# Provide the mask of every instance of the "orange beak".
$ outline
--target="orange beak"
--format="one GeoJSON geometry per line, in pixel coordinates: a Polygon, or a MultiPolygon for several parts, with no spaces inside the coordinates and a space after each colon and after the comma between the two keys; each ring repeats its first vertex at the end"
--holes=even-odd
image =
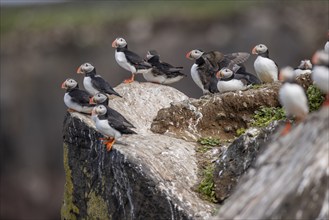
{"type": "Polygon", "coordinates": [[[112,46],[113,48],[117,48],[117,44],[116,39],[112,42],[112,46]]]}
{"type": "Polygon", "coordinates": [[[95,108],[93,108],[91,115],[93,116],[97,115],[95,108]]]}
{"type": "Polygon", "coordinates": [[[186,56],[187,59],[191,59],[191,51],[187,53],[186,56]]]}
{"type": "Polygon", "coordinates": [[[258,54],[256,50],[256,48],[255,46],[252,50],[252,54],[258,54]]]}
{"type": "Polygon", "coordinates": [[[89,104],[96,104],[94,101],[93,97],[92,96],[89,100],[89,104]]]}
{"type": "Polygon", "coordinates": [[[318,57],[317,53],[315,53],[312,58],[312,63],[316,65],[318,62],[318,57]]]}
{"type": "Polygon", "coordinates": [[[222,77],[221,71],[218,71],[216,74],[216,78],[219,79],[222,77]]]}
{"type": "Polygon", "coordinates": [[[61,86],[62,89],[66,89],[67,88],[66,85],[66,81],[64,81],[61,86]]]}
{"type": "Polygon", "coordinates": [[[82,66],[78,67],[77,72],[79,74],[83,74],[82,69],[81,71],[81,67],[82,66]]]}
{"type": "Polygon", "coordinates": [[[283,80],[283,75],[280,70],[279,75],[279,81],[283,81],[284,79],[283,80]]]}

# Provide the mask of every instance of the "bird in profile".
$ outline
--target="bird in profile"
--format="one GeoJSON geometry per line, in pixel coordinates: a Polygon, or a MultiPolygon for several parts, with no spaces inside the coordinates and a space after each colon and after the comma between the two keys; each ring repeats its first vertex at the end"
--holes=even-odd
{"type": "Polygon", "coordinates": [[[122,121],[123,125],[129,128],[135,128],[133,124],[127,120],[124,116],[109,106],[109,98],[106,94],[100,93],[98,93],[91,97],[89,102],[90,104],[103,105],[107,108],[107,112],[108,116],[112,118],[116,118],[117,120],[122,121]]]}
{"type": "Polygon", "coordinates": [[[317,87],[324,93],[326,94],[326,99],[324,103],[323,102],[323,106],[329,106],[329,53],[328,53],[324,50],[318,50],[320,51],[316,51],[312,58],[312,63],[313,61],[314,67],[312,73],[312,79],[317,87]]]}
{"type": "Polygon", "coordinates": [[[277,81],[278,81],[278,75],[279,71],[278,70],[278,66],[274,61],[269,58],[269,51],[265,44],[257,44],[252,50],[252,54],[254,54],[258,55],[255,61],[254,62],[254,68],[257,75],[260,80],[264,83],[271,83],[277,81]]]}
{"type": "Polygon", "coordinates": [[[152,68],[152,65],[145,61],[140,56],[133,52],[129,50],[128,49],[128,45],[125,39],[120,37],[117,37],[112,43],[112,47],[116,48],[115,51],[115,59],[118,64],[123,68],[131,72],[132,76],[128,79],[124,80],[124,83],[130,83],[134,81],[135,75],[136,74],[140,73],[142,74],[146,72],[151,68],[152,68]]]}
{"type": "Polygon", "coordinates": [[[69,78],[64,81],[61,86],[62,89],[66,89],[66,92],[64,96],[64,101],[65,105],[70,109],[67,110],[71,112],[74,111],[90,114],[95,106],[95,104],[90,104],[88,100],[92,97],[86,91],[82,90],[80,90],[77,82],[73,79],[69,78]]]}
{"type": "Polygon", "coordinates": [[[234,73],[234,71],[227,67],[225,67],[218,71],[216,74],[217,80],[218,78],[217,86],[219,93],[234,91],[244,90],[248,89],[251,85],[255,84],[259,84],[261,83],[257,77],[250,73],[245,72],[247,73],[242,74],[234,73]]]}
{"type": "Polygon", "coordinates": [[[186,74],[185,74],[179,71],[183,70],[183,67],[176,67],[168,63],[164,62],[160,60],[160,56],[157,52],[156,50],[150,50],[149,52],[148,50],[146,57],[146,61],[152,65],[151,69],[145,73],[143,73],[143,77],[144,77],[146,81],[151,82],[162,84],[169,84],[177,82],[186,77],[186,74]]]}
{"type": "MultiPolygon", "coordinates": [[[[279,78],[283,83],[279,91],[279,100],[285,111],[287,118],[295,117],[298,123],[304,120],[307,115],[309,111],[308,103],[306,95],[302,87],[296,83],[295,79],[296,79],[295,73],[292,67],[286,67],[281,69],[279,74],[279,78]]],[[[291,130],[291,124],[288,120],[285,127],[282,131],[280,135],[286,135],[291,130]]]]}
{"type": "Polygon", "coordinates": [[[85,76],[83,82],[84,88],[92,95],[94,95],[101,92],[110,95],[115,95],[119,97],[123,97],[117,93],[108,82],[104,80],[101,76],[96,74],[96,68],[92,65],[89,63],[84,63],[77,69],[77,73],[80,74],[84,74],[85,76]]]}
{"type": "Polygon", "coordinates": [[[106,106],[102,105],[98,105],[92,109],[92,119],[94,120],[96,129],[102,134],[106,137],[102,139],[101,139],[106,146],[107,151],[111,150],[113,145],[117,139],[121,137],[124,134],[136,134],[136,132],[135,132],[126,126],[122,120],[114,117],[111,117],[108,113],[106,106]]]}

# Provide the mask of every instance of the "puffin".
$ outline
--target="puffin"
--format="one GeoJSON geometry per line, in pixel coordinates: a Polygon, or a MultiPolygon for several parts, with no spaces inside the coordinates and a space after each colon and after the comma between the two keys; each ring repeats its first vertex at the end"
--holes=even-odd
{"type": "Polygon", "coordinates": [[[327,36],[327,41],[324,46],[324,51],[329,54],[329,31],[328,29],[327,36]]]}
{"type": "Polygon", "coordinates": [[[323,106],[329,106],[329,53],[328,53],[324,50],[318,50],[320,51],[316,51],[312,58],[312,61],[315,66],[314,66],[311,77],[315,84],[322,92],[326,94],[326,99],[324,103],[323,102],[323,106]]]}
{"type": "Polygon", "coordinates": [[[77,69],[77,73],[80,74],[85,74],[85,76],[83,82],[84,88],[92,95],[94,95],[100,92],[107,93],[105,94],[111,95],[115,95],[119,97],[123,97],[115,91],[108,82],[103,79],[100,75],[96,75],[96,68],[92,65],[89,63],[84,63],[77,69]]]}
{"type": "Polygon", "coordinates": [[[191,68],[191,74],[192,78],[198,87],[202,89],[203,93],[214,93],[218,92],[217,85],[218,80],[216,77],[216,72],[222,68],[230,66],[237,71],[243,66],[237,64],[240,64],[244,62],[249,58],[250,54],[244,52],[240,52],[228,54],[224,54],[218,51],[213,51],[205,52],[201,50],[196,49],[192,50],[186,54],[186,58],[190,59],[195,61],[191,68]]]}
{"type": "Polygon", "coordinates": [[[89,101],[91,97],[88,92],[79,89],[78,83],[73,79],[69,78],[64,81],[61,86],[62,89],[66,89],[66,92],[64,96],[64,102],[69,109],[67,111],[71,112],[75,111],[83,113],[90,114],[95,106],[95,104],[90,104],[89,101]]]}
{"type": "Polygon", "coordinates": [[[98,131],[105,136],[105,138],[100,140],[104,140],[106,142],[102,142],[106,145],[107,152],[111,150],[114,143],[115,143],[116,139],[120,138],[123,134],[136,134],[136,132],[135,132],[126,126],[124,124],[122,120],[118,118],[112,117],[109,115],[106,106],[102,105],[98,105],[92,109],[92,119],[94,120],[97,131],[98,131]]]}
{"type": "Polygon", "coordinates": [[[255,61],[254,62],[254,68],[259,79],[264,83],[269,83],[273,82],[278,81],[278,66],[274,61],[269,58],[269,51],[267,47],[263,44],[257,44],[252,50],[252,54],[254,54],[258,55],[255,61]]]}
{"type": "Polygon", "coordinates": [[[179,71],[183,70],[183,67],[176,67],[171,65],[171,64],[164,62],[160,60],[160,56],[156,50],[149,50],[147,53],[146,57],[146,61],[152,65],[151,69],[145,73],[143,73],[143,77],[144,77],[146,81],[151,82],[162,84],[169,84],[177,82],[186,77],[186,74],[185,74],[179,71]]]}
{"type": "Polygon", "coordinates": [[[126,41],[124,38],[118,37],[112,43],[112,47],[116,48],[115,51],[115,59],[118,64],[123,68],[131,72],[132,76],[128,79],[124,80],[124,83],[130,83],[134,81],[135,74],[141,73],[142,74],[146,72],[151,68],[152,68],[152,65],[145,61],[145,60],[135,53],[129,50],[128,51],[128,46],[126,41]]]}
{"type": "Polygon", "coordinates": [[[115,118],[121,121],[124,125],[125,126],[129,128],[134,128],[136,127],[125,118],[125,117],[115,110],[109,107],[109,98],[106,94],[102,93],[98,93],[91,97],[89,102],[90,104],[103,105],[107,108],[107,113],[109,116],[110,117],[115,118]]]}
{"type": "Polygon", "coordinates": [[[311,74],[312,72],[313,65],[312,64],[310,60],[306,59],[302,60],[301,59],[300,65],[296,68],[294,69],[295,75],[296,77],[300,75],[307,74],[311,74]]]}
{"type": "Polygon", "coordinates": [[[251,85],[255,84],[259,84],[261,83],[259,79],[257,77],[250,73],[245,72],[244,74],[234,73],[234,71],[229,68],[225,67],[224,67],[216,73],[216,76],[218,80],[217,85],[217,86],[219,93],[221,93],[233,91],[244,90],[248,89],[251,85]]]}
{"type": "MultiPolygon", "coordinates": [[[[295,77],[296,79],[295,73],[292,67],[285,67],[280,70],[279,76],[279,80],[284,83],[280,86],[279,95],[279,101],[283,107],[285,111],[287,118],[291,118],[291,117],[295,116],[297,122],[300,122],[305,119],[309,111],[308,103],[306,95],[303,88],[295,82],[295,77]]],[[[283,136],[290,132],[291,126],[291,122],[287,121],[285,126],[281,133],[282,137],[283,136]]]]}

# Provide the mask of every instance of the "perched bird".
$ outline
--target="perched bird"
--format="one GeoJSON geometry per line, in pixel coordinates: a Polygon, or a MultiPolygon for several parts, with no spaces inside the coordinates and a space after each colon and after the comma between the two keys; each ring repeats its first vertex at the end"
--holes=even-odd
{"type": "Polygon", "coordinates": [[[241,74],[235,73],[231,69],[227,68],[223,68],[215,74],[218,80],[217,85],[217,86],[219,93],[222,93],[232,91],[245,90],[251,86],[253,84],[260,84],[260,82],[258,78],[252,74],[248,73],[241,74]]]}
{"type": "Polygon", "coordinates": [[[145,73],[142,73],[146,81],[162,84],[169,84],[174,83],[186,77],[186,74],[179,72],[184,68],[182,67],[175,67],[168,63],[160,61],[160,57],[156,50],[150,50],[149,52],[148,50],[146,57],[146,61],[152,65],[151,69],[145,73]]]}
{"type": "Polygon", "coordinates": [[[89,63],[84,63],[77,69],[77,73],[80,74],[85,74],[85,76],[83,82],[84,88],[92,95],[94,95],[100,92],[105,93],[109,95],[115,95],[121,97],[111,86],[108,82],[103,79],[100,75],[96,75],[96,68],[89,63]]]}
{"type": "Polygon", "coordinates": [[[122,136],[122,134],[135,134],[137,133],[132,130],[124,125],[123,121],[117,118],[109,116],[107,109],[104,105],[98,105],[92,109],[92,117],[95,122],[96,129],[102,134],[105,136],[105,140],[104,144],[106,145],[107,151],[110,151],[112,147],[116,140],[122,136]]]}
{"type": "Polygon", "coordinates": [[[62,83],[61,87],[66,90],[66,92],[64,96],[64,102],[69,109],[69,111],[75,111],[90,114],[95,106],[94,104],[90,104],[88,100],[92,97],[85,91],[79,89],[78,84],[74,79],[67,79],[62,83]]]}
{"type": "MultiPolygon", "coordinates": [[[[296,77],[292,67],[286,67],[281,69],[279,76],[280,79],[283,83],[279,91],[279,100],[285,111],[287,118],[295,116],[297,121],[298,122],[302,121],[307,115],[309,111],[309,109],[306,94],[301,86],[295,83],[295,79],[296,77]]],[[[288,120],[285,127],[281,133],[281,135],[285,135],[290,131],[291,125],[288,120]]]]}
{"type": "Polygon", "coordinates": [[[115,118],[118,120],[122,121],[123,125],[129,128],[135,128],[125,117],[115,110],[109,107],[109,100],[108,96],[102,93],[98,93],[89,99],[91,104],[104,105],[107,109],[107,113],[109,116],[110,117],[115,118]]]}
{"type": "Polygon", "coordinates": [[[326,94],[326,100],[323,104],[323,106],[329,106],[329,53],[328,53],[323,50],[320,50],[314,53],[312,60],[313,64],[315,65],[312,72],[312,78],[315,84],[320,90],[326,94]]]}
{"type": "Polygon", "coordinates": [[[130,83],[134,81],[135,74],[140,73],[144,73],[148,71],[152,66],[152,65],[143,60],[140,56],[133,52],[129,50],[128,51],[128,46],[126,40],[122,38],[118,37],[112,43],[112,47],[116,48],[115,53],[115,59],[118,64],[123,68],[131,72],[131,74],[132,74],[130,78],[125,80],[124,83],[130,83]]]}
{"type": "Polygon", "coordinates": [[[194,49],[196,50],[192,50],[186,54],[186,58],[195,61],[191,68],[191,74],[192,78],[195,83],[203,92],[203,94],[209,93],[214,93],[218,92],[217,85],[217,80],[215,76],[216,70],[214,66],[213,67],[209,60],[203,57],[204,52],[200,50],[194,49]]]}
{"type": "Polygon", "coordinates": [[[230,66],[237,72],[244,69],[240,64],[244,62],[248,59],[250,55],[249,53],[241,52],[226,54],[225,55],[218,51],[214,51],[204,52],[201,50],[192,50],[186,54],[187,59],[195,60],[195,64],[191,68],[191,74],[192,78],[197,85],[203,90],[203,93],[209,92],[213,93],[218,92],[217,83],[216,72],[223,68],[230,66]]]}
{"type": "Polygon", "coordinates": [[[295,75],[296,77],[303,74],[311,74],[312,72],[313,65],[312,64],[310,60],[306,59],[302,60],[301,59],[300,65],[296,68],[294,69],[295,75]]]}
{"type": "Polygon", "coordinates": [[[269,51],[267,47],[263,44],[260,44],[255,46],[252,50],[252,54],[256,54],[258,55],[254,63],[254,68],[258,77],[262,82],[266,83],[270,83],[278,80],[278,67],[276,63],[272,60],[269,57],[269,51]]]}

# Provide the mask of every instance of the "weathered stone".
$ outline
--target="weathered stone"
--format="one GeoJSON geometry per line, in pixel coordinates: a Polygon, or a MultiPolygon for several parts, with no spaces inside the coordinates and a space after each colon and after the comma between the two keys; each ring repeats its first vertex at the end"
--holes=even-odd
{"type": "Polygon", "coordinates": [[[329,129],[329,108],[322,108],[320,111],[312,113],[303,123],[296,125],[288,135],[282,137],[278,135],[273,138],[273,142],[269,143],[247,172],[240,180],[234,192],[220,209],[218,215],[215,219],[329,219],[329,141],[328,137],[329,129]]]}
{"type": "Polygon", "coordinates": [[[128,85],[120,85],[115,89],[124,97],[111,99],[110,106],[119,111],[136,126],[137,135],[124,136],[116,142],[111,151],[107,152],[103,144],[98,140],[101,136],[95,129],[94,125],[89,116],[78,113],[67,113],[64,122],[63,136],[64,140],[64,151],[66,178],[64,201],[62,208],[62,219],[203,219],[209,217],[215,206],[209,202],[201,200],[191,188],[198,182],[197,171],[197,164],[194,143],[171,137],[152,133],[149,129],[151,122],[160,108],[169,107],[172,101],[182,101],[188,97],[171,87],[147,83],[133,83],[128,85]]]}

